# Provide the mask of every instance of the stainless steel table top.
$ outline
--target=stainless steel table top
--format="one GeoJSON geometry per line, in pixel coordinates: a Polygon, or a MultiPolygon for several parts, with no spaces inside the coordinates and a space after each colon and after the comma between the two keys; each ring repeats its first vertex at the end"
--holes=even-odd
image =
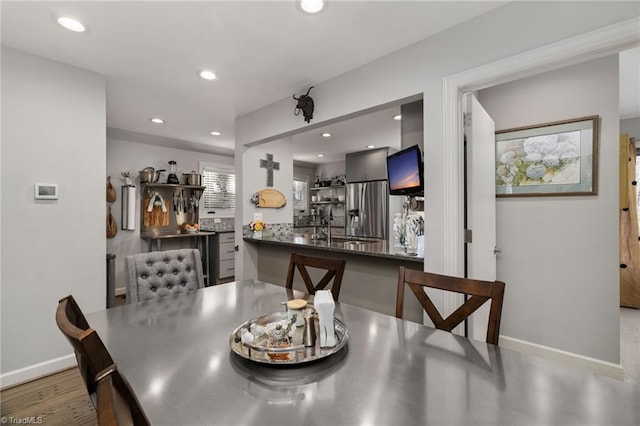
{"type": "Polygon", "coordinates": [[[287,299],[286,289],[250,280],[210,287],[184,295],[110,309],[87,315],[90,324],[98,331],[119,367],[132,386],[153,425],[461,425],[640,425],[640,387],[584,372],[565,365],[515,352],[345,304],[337,304],[337,311],[350,330],[350,339],[345,349],[333,356],[310,365],[291,367],[257,365],[230,352],[228,339],[235,327],[246,320],[284,309],[280,302],[287,299]]]}

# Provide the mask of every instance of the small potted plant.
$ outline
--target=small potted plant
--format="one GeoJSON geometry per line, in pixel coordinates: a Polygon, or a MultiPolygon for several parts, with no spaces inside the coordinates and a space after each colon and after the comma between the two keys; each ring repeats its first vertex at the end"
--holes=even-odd
{"type": "Polygon", "coordinates": [[[261,238],[262,236],[262,232],[265,228],[266,230],[267,224],[261,219],[260,219],[252,221],[249,225],[250,228],[253,232],[253,237],[256,238],[261,238]]]}

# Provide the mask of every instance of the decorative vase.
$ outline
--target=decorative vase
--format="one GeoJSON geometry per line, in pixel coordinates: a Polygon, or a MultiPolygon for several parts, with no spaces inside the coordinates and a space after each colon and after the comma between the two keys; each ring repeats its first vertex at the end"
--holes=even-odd
{"type": "Polygon", "coordinates": [[[259,230],[254,230],[253,233],[253,238],[262,238],[263,232],[262,230],[258,231],[259,230]]]}

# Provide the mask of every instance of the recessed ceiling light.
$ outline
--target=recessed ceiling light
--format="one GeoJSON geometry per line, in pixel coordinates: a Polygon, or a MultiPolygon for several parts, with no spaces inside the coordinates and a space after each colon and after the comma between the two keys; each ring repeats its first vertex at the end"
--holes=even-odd
{"type": "Polygon", "coordinates": [[[367,145],[366,148],[371,149],[376,147],[373,145],[367,145]]]}
{"type": "Polygon", "coordinates": [[[316,156],[320,157],[324,157],[324,154],[319,154],[316,156]]]}
{"type": "Polygon", "coordinates": [[[150,118],[150,121],[155,124],[163,124],[164,122],[164,120],[160,118],[154,117],[155,118],[150,118]]]}
{"type": "Polygon", "coordinates": [[[392,118],[395,120],[401,120],[402,116],[400,115],[396,115],[392,118]]]}
{"type": "Polygon", "coordinates": [[[86,29],[84,25],[75,19],[68,17],[57,17],[57,23],[63,27],[71,31],[78,32],[84,32],[86,29]]]}
{"type": "Polygon", "coordinates": [[[217,131],[211,131],[210,134],[214,136],[220,136],[221,134],[221,132],[217,131]]]}
{"type": "Polygon", "coordinates": [[[323,133],[322,132],[322,137],[328,138],[332,136],[332,134],[327,132],[323,133]]]}
{"type": "Polygon", "coordinates": [[[303,11],[310,14],[320,13],[325,7],[325,2],[322,0],[300,0],[300,6],[303,11]]]}
{"type": "Polygon", "coordinates": [[[199,72],[200,77],[207,80],[215,80],[217,77],[215,73],[209,70],[204,70],[199,72]]]}

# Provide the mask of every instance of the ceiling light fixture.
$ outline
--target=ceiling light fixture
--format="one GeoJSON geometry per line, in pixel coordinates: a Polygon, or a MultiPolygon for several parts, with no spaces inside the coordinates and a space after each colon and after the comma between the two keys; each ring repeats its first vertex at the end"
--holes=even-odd
{"type": "Polygon", "coordinates": [[[163,124],[164,122],[164,120],[160,118],[154,117],[155,118],[150,118],[150,121],[155,124],[163,124]]]}
{"type": "Polygon", "coordinates": [[[211,131],[210,134],[214,136],[220,136],[221,134],[221,132],[217,131],[211,131]]]}
{"type": "Polygon", "coordinates": [[[324,133],[323,132],[321,136],[325,138],[328,138],[332,136],[332,134],[327,132],[324,133]]]}
{"type": "Polygon", "coordinates": [[[321,158],[324,157],[324,154],[318,154],[317,156],[321,158]]]}
{"type": "Polygon", "coordinates": [[[375,148],[375,145],[367,145],[366,148],[370,149],[375,148]]]}
{"type": "Polygon", "coordinates": [[[207,80],[213,80],[217,79],[217,77],[215,73],[209,70],[204,70],[199,72],[199,76],[204,79],[207,80]]]}
{"type": "Polygon", "coordinates": [[[325,2],[322,0],[301,0],[299,4],[301,9],[305,12],[311,14],[315,14],[321,12],[325,7],[325,2]]]}
{"type": "Polygon", "coordinates": [[[68,17],[57,17],[57,23],[63,27],[71,31],[78,32],[84,32],[86,29],[84,25],[75,19],[68,17]]]}
{"type": "Polygon", "coordinates": [[[396,115],[392,118],[395,120],[401,120],[402,116],[400,115],[396,115]]]}

